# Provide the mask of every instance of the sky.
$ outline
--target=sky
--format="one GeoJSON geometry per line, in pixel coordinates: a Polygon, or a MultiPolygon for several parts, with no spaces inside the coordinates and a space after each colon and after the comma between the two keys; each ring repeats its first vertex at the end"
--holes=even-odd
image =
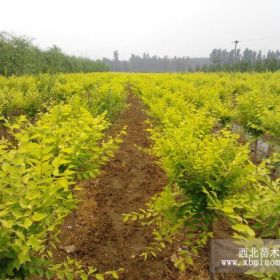
{"type": "Polygon", "coordinates": [[[54,44],[60,47],[65,53],[93,58],[113,57],[113,50],[118,50],[120,59],[127,59],[131,53],[140,54],[147,52],[151,55],[172,56],[207,57],[213,48],[233,48],[233,40],[240,40],[239,46],[242,50],[247,47],[265,52],[269,49],[275,50],[280,48],[280,0],[118,0],[23,0],[0,0],[0,31],[12,32],[18,35],[26,35],[34,39],[34,43],[45,50],[54,44]]]}

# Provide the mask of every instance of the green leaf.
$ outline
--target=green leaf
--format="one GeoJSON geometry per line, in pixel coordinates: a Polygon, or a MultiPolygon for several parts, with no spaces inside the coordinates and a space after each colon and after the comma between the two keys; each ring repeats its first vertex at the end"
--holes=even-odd
{"type": "Polygon", "coordinates": [[[22,264],[26,262],[26,261],[30,261],[30,258],[28,253],[29,249],[28,247],[23,245],[21,248],[21,252],[18,255],[18,259],[21,265],[22,264]]]}
{"type": "Polygon", "coordinates": [[[97,280],[104,280],[105,279],[103,275],[104,274],[96,274],[95,276],[97,280]]]}
{"type": "Polygon", "coordinates": [[[15,232],[18,237],[23,241],[25,241],[25,236],[22,232],[18,231],[15,232]]]}
{"type": "Polygon", "coordinates": [[[242,224],[235,224],[237,225],[233,225],[232,228],[237,231],[244,234],[248,235],[250,237],[255,237],[255,233],[248,225],[242,224]]]}
{"type": "Polygon", "coordinates": [[[226,213],[234,213],[234,209],[230,207],[223,207],[221,210],[226,213]]]}
{"type": "Polygon", "coordinates": [[[4,228],[11,229],[13,227],[14,223],[14,221],[12,220],[1,220],[2,224],[4,228]]]}
{"type": "Polygon", "coordinates": [[[33,224],[33,221],[29,218],[27,218],[24,220],[23,227],[27,229],[28,228],[33,224]]]}
{"type": "Polygon", "coordinates": [[[32,216],[32,220],[36,222],[39,221],[40,221],[46,217],[48,215],[41,213],[37,213],[39,212],[36,213],[32,216]]]}
{"type": "Polygon", "coordinates": [[[86,273],[82,273],[80,276],[82,280],[87,280],[88,278],[88,277],[86,273]]]}
{"type": "Polygon", "coordinates": [[[27,199],[32,200],[36,199],[37,198],[41,197],[41,192],[38,190],[33,190],[29,192],[26,196],[27,199]]]}
{"type": "Polygon", "coordinates": [[[114,279],[119,279],[119,276],[117,272],[115,270],[114,272],[113,270],[112,275],[114,279]]]}
{"type": "Polygon", "coordinates": [[[45,274],[47,278],[47,279],[51,279],[53,277],[53,273],[51,271],[47,270],[45,274]]]}
{"type": "Polygon", "coordinates": [[[40,240],[33,235],[31,236],[30,236],[26,244],[30,246],[34,249],[35,249],[35,250],[40,248],[41,242],[40,240]]]}
{"type": "Polygon", "coordinates": [[[91,266],[90,265],[88,272],[89,275],[94,273],[98,270],[97,269],[91,266]]]}
{"type": "Polygon", "coordinates": [[[20,208],[21,207],[24,209],[28,209],[30,207],[30,203],[25,199],[21,197],[19,201],[20,208]]]}
{"type": "Polygon", "coordinates": [[[123,221],[124,223],[128,221],[130,216],[129,214],[123,214],[123,221]]]}

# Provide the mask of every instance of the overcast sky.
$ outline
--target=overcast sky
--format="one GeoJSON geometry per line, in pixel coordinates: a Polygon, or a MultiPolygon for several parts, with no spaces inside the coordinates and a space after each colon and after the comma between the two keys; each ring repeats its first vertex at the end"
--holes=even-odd
{"type": "Polygon", "coordinates": [[[265,51],[269,49],[280,49],[280,0],[118,0],[23,0],[0,0],[0,31],[14,32],[18,35],[25,35],[35,38],[34,42],[42,48],[46,48],[54,44],[58,45],[68,54],[87,56],[94,58],[111,57],[114,50],[119,50],[120,59],[128,58],[131,53],[141,54],[145,52],[159,55],[201,57],[208,56],[212,48],[229,48],[233,46],[232,41],[236,39],[240,40],[240,49],[248,47],[265,51]]]}

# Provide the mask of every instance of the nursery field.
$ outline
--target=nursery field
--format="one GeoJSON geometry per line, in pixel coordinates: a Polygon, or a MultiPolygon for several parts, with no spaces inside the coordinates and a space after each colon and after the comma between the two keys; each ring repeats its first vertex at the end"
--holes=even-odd
{"type": "Polygon", "coordinates": [[[9,77],[0,77],[0,279],[137,279],[141,280],[178,279],[280,279],[280,273],[270,273],[224,274],[212,275],[209,271],[210,260],[209,243],[212,238],[265,238],[280,239],[280,185],[279,181],[280,167],[279,147],[280,127],[280,73],[260,73],[131,74],[108,73],[96,74],[68,74],[9,77]]]}

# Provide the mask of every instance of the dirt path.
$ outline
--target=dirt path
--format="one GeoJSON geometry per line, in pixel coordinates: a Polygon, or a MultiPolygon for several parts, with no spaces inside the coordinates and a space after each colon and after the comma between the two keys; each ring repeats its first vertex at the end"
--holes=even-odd
{"type": "MultiPolygon", "coordinates": [[[[143,280],[178,279],[170,259],[163,255],[153,260],[144,261],[134,256],[151,241],[151,233],[144,228],[133,224],[123,224],[121,215],[143,207],[150,197],[162,190],[167,179],[164,173],[156,164],[154,159],[137,147],[145,148],[149,146],[145,121],[147,117],[143,110],[143,106],[135,96],[129,96],[129,108],[122,113],[119,119],[112,127],[110,134],[114,135],[120,131],[122,127],[127,126],[127,135],[123,137],[123,142],[116,156],[102,169],[102,173],[80,194],[82,201],[77,210],[66,221],[62,231],[61,238],[63,240],[62,247],[69,246],[70,255],[82,261],[83,264],[96,266],[101,272],[112,269],[125,268],[125,272],[120,279],[143,280]]],[[[64,258],[66,253],[61,250],[59,257],[64,258]]]]}
{"type": "MultiPolygon", "coordinates": [[[[146,130],[147,126],[145,122],[148,118],[141,103],[137,97],[130,95],[128,99],[129,107],[121,115],[111,128],[109,135],[117,135],[123,127],[127,125],[127,133],[123,138],[123,142],[114,158],[102,168],[101,174],[89,184],[85,182],[85,186],[78,196],[81,201],[76,211],[67,218],[63,226],[60,238],[62,242],[60,249],[55,255],[57,260],[62,261],[67,255],[82,261],[83,265],[96,267],[102,272],[123,267],[126,271],[121,275],[121,279],[132,280],[209,280],[208,269],[208,261],[207,252],[202,253],[194,266],[190,266],[184,274],[180,274],[174,266],[170,259],[172,252],[168,250],[154,259],[144,261],[136,255],[153,239],[151,233],[148,229],[135,224],[123,224],[122,219],[122,214],[137,210],[143,207],[150,197],[162,190],[168,180],[164,173],[155,162],[155,158],[151,157],[140,149],[147,148],[150,144],[146,130]]],[[[243,279],[242,276],[228,275],[220,275],[217,279],[230,280],[243,279]]],[[[217,229],[216,233],[224,232],[224,229],[217,229]]]]}

